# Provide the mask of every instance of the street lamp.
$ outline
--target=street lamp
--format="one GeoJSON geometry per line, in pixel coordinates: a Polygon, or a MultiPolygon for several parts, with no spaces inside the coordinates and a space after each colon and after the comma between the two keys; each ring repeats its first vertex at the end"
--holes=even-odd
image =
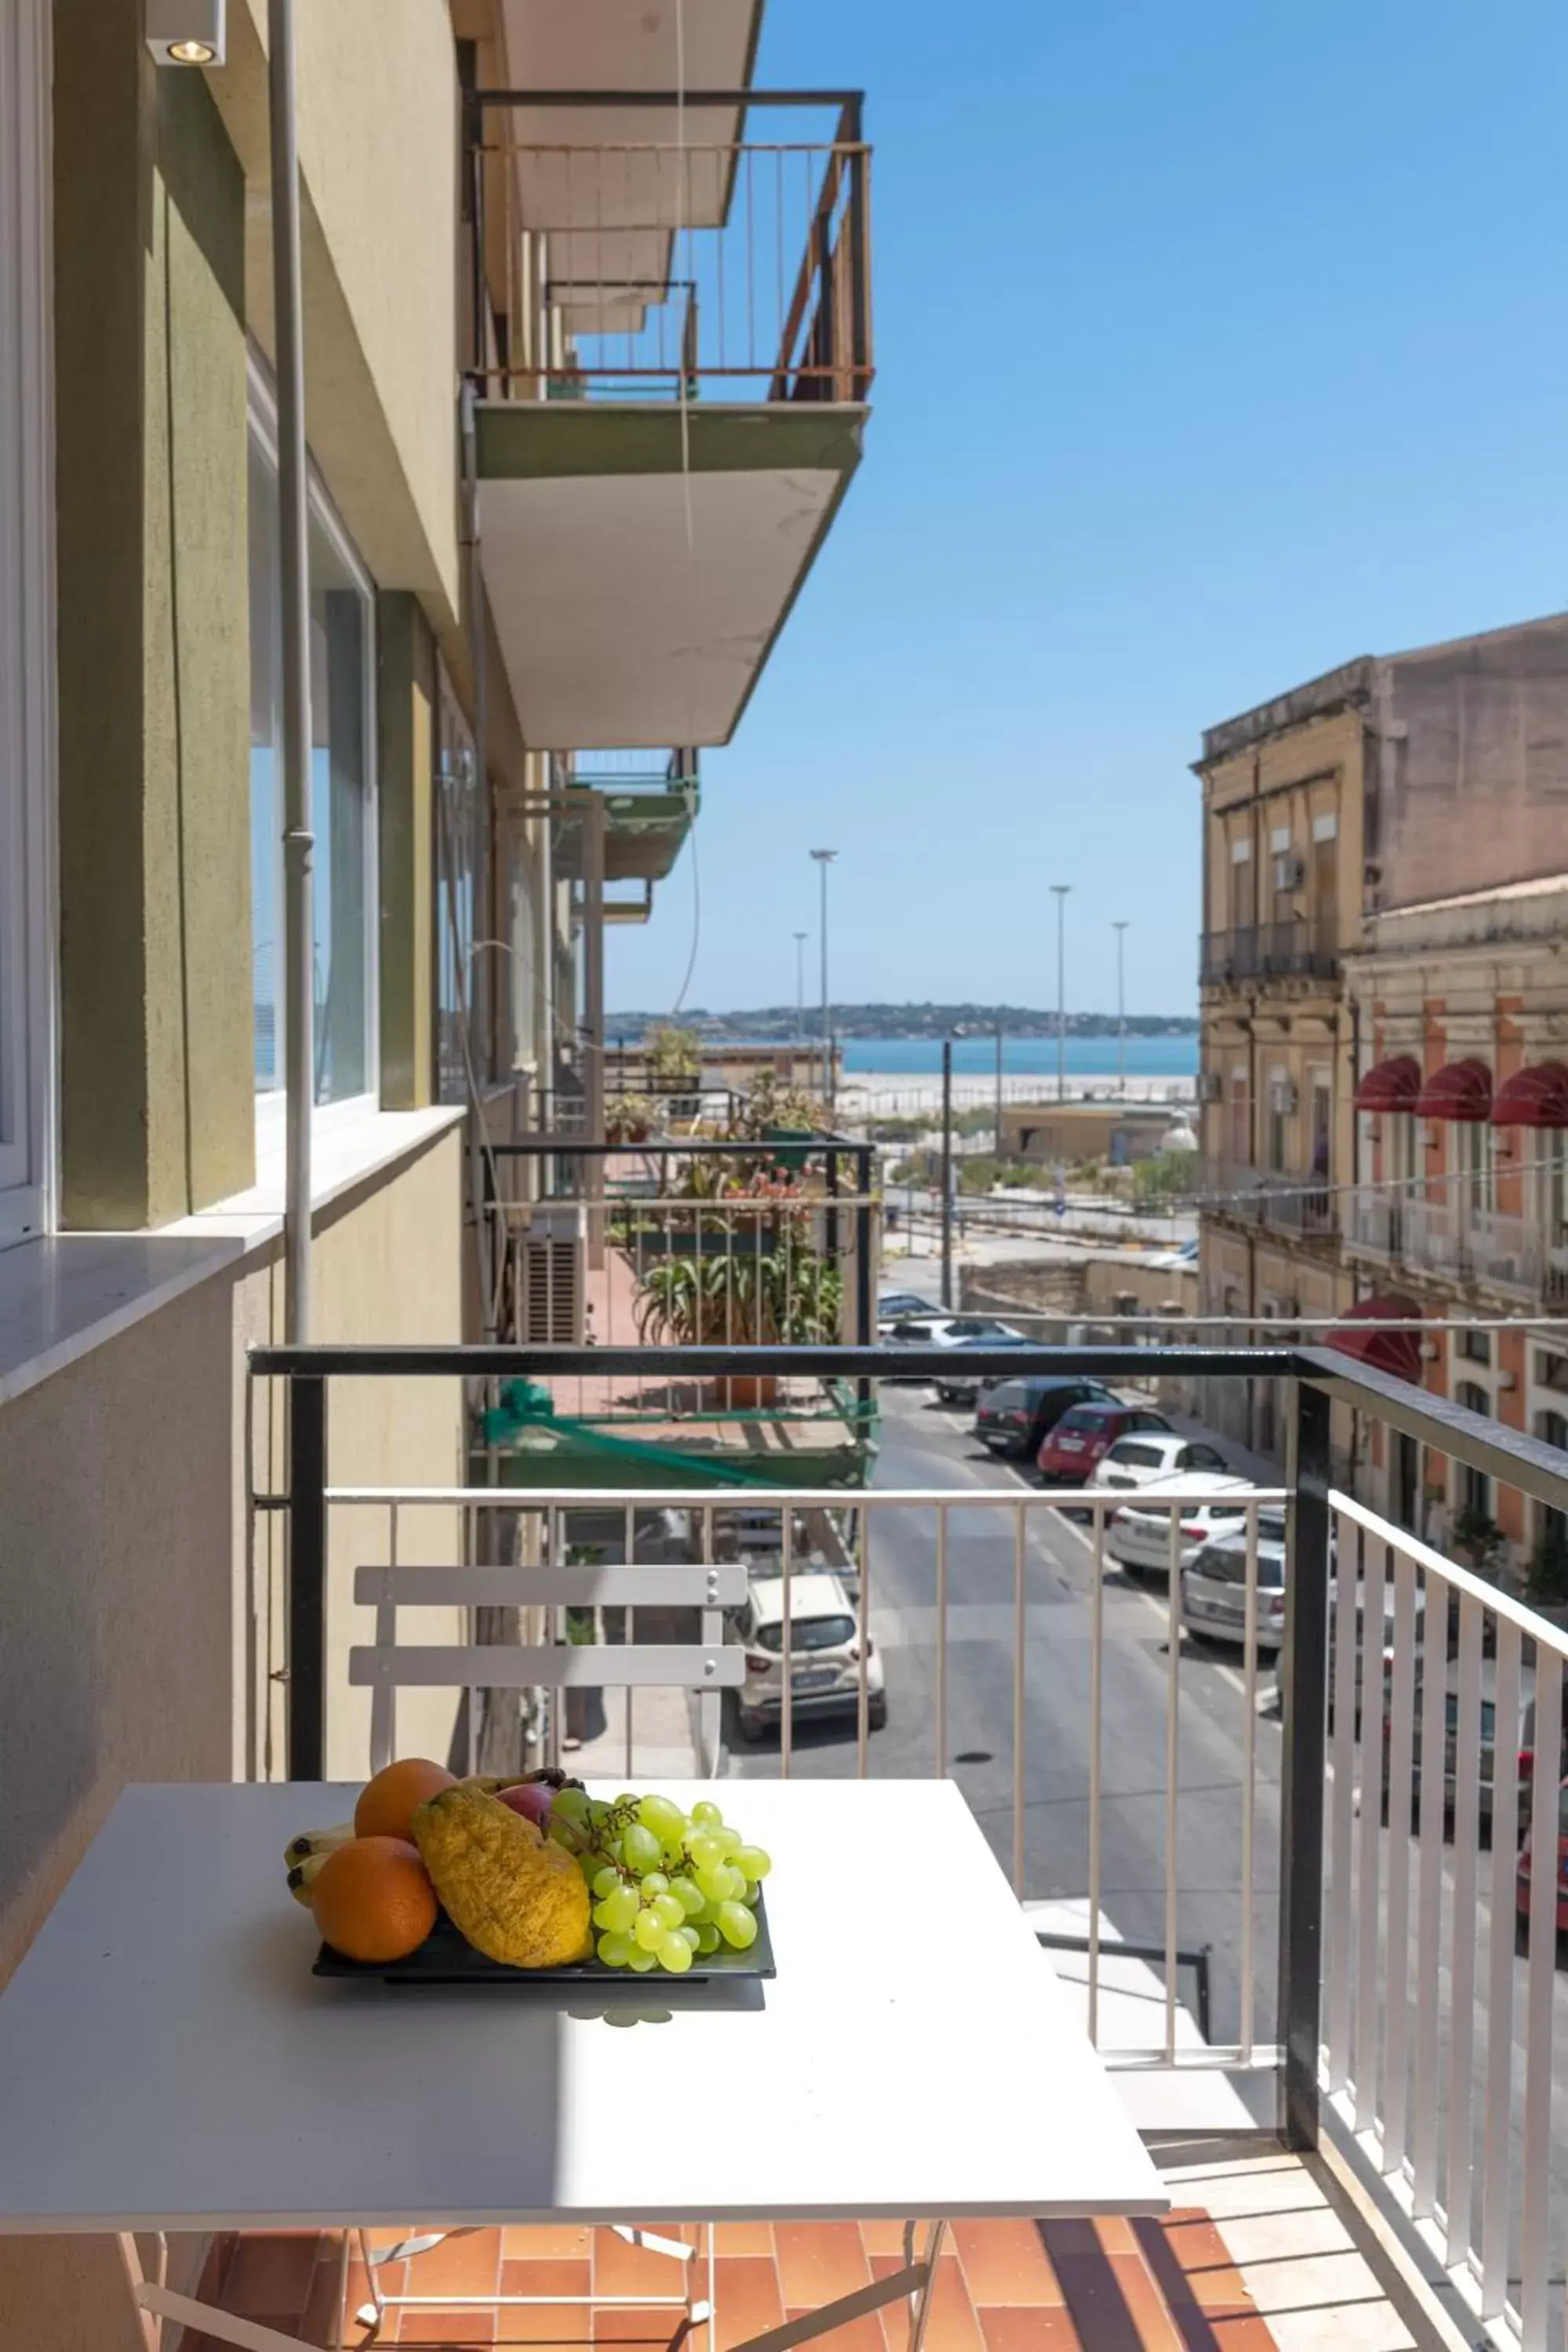
{"type": "Polygon", "coordinates": [[[809,855],[819,865],[820,877],[821,1013],[823,1065],[822,1092],[824,1101],[831,1112],[833,1099],[832,1053],[829,1025],[827,903],[827,870],[838,853],[832,848],[814,848],[809,855]]]}
{"type": "Polygon", "coordinates": [[[1127,919],[1113,921],[1112,927],[1117,935],[1117,985],[1119,1052],[1118,1056],[1119,1093],[1124,1098],[1126,1091],[1125,1021],[1124,1000],[1124,933],[1129,925],[1127,919]]]}
{"type": "Polygon", "coordinates": [[[793,932],[796,949],[796,1024],[795,1037],[797,1045],[804,1045],[805,1039],[804,1008],[804,948],[808,933],[803,929],[793,932]]]}
{"type": "Polygon", "coordinates": [[[1058,1100],[1065,1100],[1065,901],[1072,887],[1068,885],[1052,885],[1051,889],[1058,903],[1058,1100]]]}

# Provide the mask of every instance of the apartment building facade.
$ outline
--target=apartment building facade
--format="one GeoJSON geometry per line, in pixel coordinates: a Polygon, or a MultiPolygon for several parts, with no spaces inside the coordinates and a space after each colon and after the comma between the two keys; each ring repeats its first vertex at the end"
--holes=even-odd
{"type": "MultiPolygon", "coordinates": [[[[307,422],[314,890],[314,1336],[388,1342],[479,1337],[472,1139],[602,1122],[605,927],[647,917],[695,817],[700,750],[731,735],[858,459],[870,366],[845,222],[865,154],[825,140],[816,165],[834,184],[801,237],[795,293],[747,373],[688,316],[666,356],[676,228],[722,246],[746,187],[739,109],[706,122],[679,184],[635,184],[606,243],[605,156],[674,138],[678,79],[734,93],[752,79],[762,12],[754,0],[705,8],[682,60],[674,0],[556,8],[511,0],[298,0],[298,82],[307,422]],[[544,153],[576,157],[570,188],[552,183],[544,153]]],[[[0,1499],[7,1632],[0,1665],[10,1797],[0,1838],[0,1976],[13,1965],[125,1780],[264,1775],[277,1765],[284,1565],[262,1502],[279,1480],[283,1431],[246,1377],[246,1348],[280,1336],[284,1133],[280,604],[266,0],[229,0],[221,54],[175,67],[152,44],[143,0],[18,0],[0,26],[0,462],[16,492],[0,509],[0,1499]]],[[[431,1391],[391,1410],[345,1391],[331,1421],[334,1477],[458,1479],[469,1443],[462,1397],[431,1391]]],[[[353,1627],[347,1551],[333,1562],[336,1653],[353,1627]]],[[[407,1734],[441,1752],[451,1721],[415,1705],[407,1734]]],[[[365,1719],[353,1693],[333,1739],[358,1757],[365,1719]]]]}
{"type": "MultiPolygon", "coordinates": [[[[1557,1282],[1552,1200],[1563,902],[1554,813],[1568,784],[1562,751],[1568,700],[1568,624],[1556,617],[1384,659],[1363,659],[1205,737],[1205,929],[1203,955],[1203,1310],[1267,1319],[1347,1318],[1341,1342],[1388,1370],[1557,1442],[1555,1350],[1517,1334],[1450,1336],[1380,1328],[1405,1321],[1550,1312],[1557,1282]]],[[[1429,1491],[1415,1452],[1393,1440],[1391,1454],[1349,1464],[1403,1525],[1440,1527],[1462,1511],[1478,1523],[1498,1511],[1510,1558],[1521,1560],[1542,1532],[1519,1521],[1520,1504],[1455,1470],[1429,1491]]],[[[1268,1402],[1260,1428],[1235,1434],[1272,1439],[1268,1402]]]]}

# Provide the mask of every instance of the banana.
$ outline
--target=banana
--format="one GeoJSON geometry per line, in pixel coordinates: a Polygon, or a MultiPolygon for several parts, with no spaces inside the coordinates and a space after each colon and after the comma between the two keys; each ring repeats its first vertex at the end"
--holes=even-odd
{"type": "Polygon", "coordinates": [[[330,1851],[307,1853],[303,1860],[290,1867],[288,1873],[288,1885],[295,1900],[308,1909],[311,1903],[314,1880],[329,1858],[330,1851]]]}
{"type": "Polygon", "coordinates": [[[314,1855],[322,1855],[353,1840],[355,1834],[353,1823],[349,1822],[327,1829],[300,1833],[291,1840],[285,1850],[285,1866],[290,1870],[314,1855]]]}

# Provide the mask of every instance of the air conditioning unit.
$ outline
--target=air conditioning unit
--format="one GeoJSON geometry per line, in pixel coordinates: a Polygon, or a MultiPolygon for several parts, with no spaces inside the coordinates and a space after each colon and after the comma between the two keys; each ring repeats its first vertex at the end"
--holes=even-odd
{"type": "Polygon", "coordinates": [[[1289,1117],[1296,1112],[1298,1102],[1298,1090],[1293,1081],[1287,1078],[1273,1081],[1270,1087],[1270,1105],[1273,1114],[1279,1117],[1289,1117]]]}
{"type": "Polygon", "coordinates": [[[1198,1074],[1196,1084],[1196,1098],[1201,1103],[1215,1103],[1223,1100],[1224,1084],[1222,1073],[1205,1069],[1198,1074]]]}
{"type": "Polygon", "coordinates": [[[1301,888],[1305,877],[1304,860],[1295,851],[1284,851],[1276,855],[1272,862],[1273,889],[1277,895],[1296,892],[1301,888]]]}
{"type": "Polygon", "coordinates": [[[541,1205],[533,1210],[527,1226],[512,1239],[509,1289],[514,1345],[582,1345],[584,1336],[585,1209],[579,1203],[541,1205]]]}

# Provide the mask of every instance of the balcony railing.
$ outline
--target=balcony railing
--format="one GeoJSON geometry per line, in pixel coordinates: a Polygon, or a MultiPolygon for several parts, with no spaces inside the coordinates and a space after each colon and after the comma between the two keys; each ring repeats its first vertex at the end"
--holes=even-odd
{"type": "Polygon", "coordinates": [[[1305,1172],[1261,1171],[1252,1164],[1209,1162],[1202,1171],[1200,1204],[1211,1213],[1304,1237],[1332,1236],[1338,1230],[1338,1196],[1331,1188],[1305,1172]]]}
{"type": "Polygon", "coordinates": [[[1478,1209],[1462,1201],[1425,1199],[1405,1187],[1367,1187],[1352,1194],[1346,1237],[1352,1249],[1461,1284],[1482,1284],[1505,1294],[1554,1307],[1568,1303],[1568,1236],[1554,1241],[1540,1224],[1519,1214],[1478,1209]]]}
{"type": "MultiPolygon", "coordinates": [[[[1290,1491],[1238,1496],[1239,1548],[1227,1580],[1198,1581],[1179,1503],[1149,1487],[1139,1510],[1169,1508],[1161,1655],[1152,1660],[1142,1605],[1114,1565],[1121,1495],[965,1486],[842,1495],[723,1497],[701,1490],[364,1488],[330,1481],[328,1396],[334,1381],[498,1381],[549,1373],[563,1360],[537,1349],[258,1349],[252,1375],[287,1384],[289,1486],[252,1505],[284,1516],[289,1534],[288,1652],[279,1662],[291,1777],[320,1778],[337,1693],[326,1664],[350,1629],[328,1587],[328,1560],[384,1581],[435,1505],[474,1547],[497,1617],[515,1622],[488,1644],[416,1650],[403,1681],[520,1696],[510,1644],[564,1642],[563,1578],[650,1559],[748,1558],[752,1577],[781,1578],[786,1627],[791,1578],[822,1568],[809,1522],[831,1523],[856,1633],[841,1697],[855,1727],[845,1765],[861,1778],[878,1772],[878,1684],[926,1717],[930,1772],[964,1775],[984,1830],[1021,1899],[1067,1892],[1081,1907],[1090,2032],[1107,2062],[1192,2088],[1197,2075],[1274,2079],[1286,2144],[1306,2149],[1330,2139],[1365,2212],[1405,2237],[1468,2338],[1540,2348],[1562,2337],[1563,2247],[1553,2042],[1568,2023],[1568,1988],[1557,1969],[1563,1683],[1568,1635],[1331,1484],[1329,1414],[1335,1404],[1560,1513],[1568,1511],[1568,1465],[1559,1452],[1333,1353],[1291,1348],[1158,1350],[1171,1378],[1279,1384],[1291,1400],[1290,1491]],[[1207,1585],[1226,1593],[1242,1685],[1234,1727],[1215,1721],[1211,1685],[1194,1691],[1189,1648],[1207,1585]],[[1142,2042],[1110,2047],[1130,2011],[1106,1990],[1122,1934],[1154,1949],[1163,1976],[1142,2042]],[[1180,2008],[1189,1909],[1228,1906],[1232,1925],[1209,1952],[1210,2041],[1180,2008]],[[1067,1509],[1085,1519],[1072,1574],[1044,1572],[1037,1544],[1067,1509]],[[978,1646],[1003,1662],[985,1685],[984,1753],[969,1749],[975,1696],[960,1675],[978,1646]],[[1142,1871],[1131,1885],[1110,1866],[1110,1832],[1136,1816],[1142,1871]],[[1132,1722],[1146,1725],[1164,1769],[1127,1787],[1132,1722]],[[1260,1651],[1277,1642],[1280,1731],[1267,1723],[1260,1651]],[[1269,1515],[1284,1510],[1283,1580],[1263,1575],[1269,1515]],[[598,1526],[594,1567],[579,1565],[584,1518],[598,1526]],[[1047,1697],[1067,1660],[1072,1707],[1047,1697]]],[[[674,1351],[679,1378],[887,1379],[938,1375],[942,1350],[700,1348],[674,1351]]],[[[1113,1380],[1149,1367],[1145,1350],[1047,1349],[974,1357],[977,1372],[1071,1371],[1113,1380]]],[[[789,1775],[807,1735],[787,1633],[773,1693],[778,1773],[789,1775]]],[[[673,1649],[602,1676],[626,1692],[626,1777],[637,1772],[634,1698],[673,1649]]],[[[647,1350],[574,1351],[574,1374],[658,1371],[647,1350]]],[[[381,1622],[374,1649],[350,1657],[352,1680],[394,1687],[381,1622]]],[[[723,1730],[718,1689],[697,1702],[709,1729],[723,1730]]],[[[427,1604],[436,1570],[406,1571],[427,1604]]],[[[709,1676],[747,1698],[742,1675],[709,1676]]],[[[917,1769],[906,1740],[891,1769],[917,1769]]]]}
{"type": "Polygon", "coordinates": [[[1340,966],[1337,917],[1328,915],[1204,934],[1201,941],[1200,973],[1202,984],[1212,985],[1279,977],[1333,977],[1340,966]]]}
{"type": "Polygon", "coordinates": [[[478,93],[471,101],[470,194],[480,222],[509,257],[497,334],[495,285],[475,283],[474,383],[483,396],[523,400],[865,402],[873,379],[868,150],[860,134],[860,100],[795,93],[688,91],[681,96],[624,92],[478,93]],[[684,120],[684,136],[622,143],[542,142],[513,135],[519,119],[591,107],[595,115],[626,110],[684,120]],[[837,127],[827,141],[713,139],[715,112],[754,125],[771,109],[835,110],[837,127]],[[502,218],[484,220],[499,195],[502,218]]]}
{"type": "Polygon", "coordinates": [[[875,1444],[875,1413],[868,1384],[796,1378],[682,1380],[671,1372],[681,1346],[866,1345],[872,1339],[880,1209],[871,1150],[837,1138],[746,1139],[638,1134],[637,1125],[659,1107],[628,1098],[608,1113],[620,1131],[607,1144],[501,1143],[492,1148],[486,1207],[487,1327],[501,1343],[543,1349],[536,1379],[500,1402],[486,1433],[510,1455],[515,1475],[648,1475],[647,1446],[657,1440],[671,1474],[838,1485],[859,1483],[875,1444]],[[584,1351],[652,1349],[639,1371],[609,1373],[607,1355],[584,1351]]]}

